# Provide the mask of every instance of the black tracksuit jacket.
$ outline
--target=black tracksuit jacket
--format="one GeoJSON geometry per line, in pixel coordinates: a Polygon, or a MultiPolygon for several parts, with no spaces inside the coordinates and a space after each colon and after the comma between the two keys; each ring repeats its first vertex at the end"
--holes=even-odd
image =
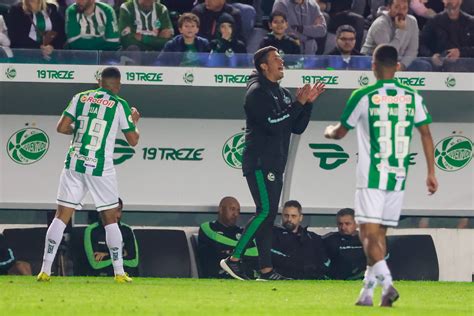
{"type": "Polygon", "coordinates": [[[272,82],[256,72],[254,72],[250,75],[247,85],[247,90],[244,107],[246,115],[246,145],[243,155],[243,170],[244,176],[257,170],[267,170],[279,173],[283,173],[286,165],[289,147],[291,133],[302,134],[308,125],[311,116],[312,104],[307,104],[303,106],[300,102],[294,100],[289,90],[283,88],[277,83],[272,82]]]}

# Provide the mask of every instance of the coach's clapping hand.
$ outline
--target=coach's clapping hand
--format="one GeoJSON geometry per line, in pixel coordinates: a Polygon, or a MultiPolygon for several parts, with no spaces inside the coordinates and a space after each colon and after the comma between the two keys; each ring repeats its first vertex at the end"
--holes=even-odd
{"type": "Polygon", "coordinates": [[[310,83],[305,85],[301,88],[297,89],[296,95],[297,101],[304,105],[306,103],[315,101],[318,97],[320,95],[325,91],[325,87],[324,83],[318,82],[311,87],[310,83]]]}

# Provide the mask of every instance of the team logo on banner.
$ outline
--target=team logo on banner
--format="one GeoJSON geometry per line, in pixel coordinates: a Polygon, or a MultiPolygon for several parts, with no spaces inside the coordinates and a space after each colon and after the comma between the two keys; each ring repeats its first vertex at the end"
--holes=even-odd
{"type": "Polygon", "coordinates": [[[97,81],[101,79],[102,71],[103,70],[99,69],[95,72],[94,77],[97,81]]]}
{"type": "Polygon", "coordinates": [[[187,71],[183,76],[183,81],[187,84],[192,84],[194,80],[194,76],[192,72],[191,71],[187,71]]]}
{"type": "Polygon", "coordinates": [[[6,77],[11,80],[12,79],[14,79],[16,77],[17,73],[15,68],[8,67],[5,72],[6,77]]]}
{"type": "Polygon", "coordinates": [[[349,155],[343,151],[345,150],[340,146],[336,144],[314,143],[309,145],[309,147],[314,150],[313,156],[320,159],[319,167],[325,170],[332,170],[336,168],[344,163],[349,159],[349,155]]]}
{"type": "Polygon", "coordinates": [[[114,154],[113,163],[114,165],[118,165],[121,164],[127,160],[132,158],[135,153],[135,150],[129,145],[127,141],[120,139],[116,139],[115,142],[114,154]]]}
{"type": "Polygon", "coordinates": [[[445,81],[445,85],[449,88],[452,88],[456,86],[456,79],[452,76],[448,76],[445,81]]]}
{"type": "Polygon", "coordinates": [[[245,133],[243,132],[234,135],[227,140],[224,145],[222,151],[222,156],[227,165],[233,168],[238,169],[242,169],[242,161],[243,151],[245,147],[245,133]]]}
{"type": "Polygon", "coordinates": [[[358,80],[359,85],[362,86],[367,86],[369,83],[369,77],[365,75],[361,75],[358,80]]]}
{"type": "Polygon", "coordinates": [[[438,168],[444,171],[452,172],[457,171],[463,168],[468,165],[472,158],[473,154],[472,150],[473,146],[472,141],[465,137],[456,135],[448,137],[442,140],[436,145],[435,150],[435,163],[438,168]]]}
{"type": "Polygon", "coordinates": [[[47,152],[49,147],[49,138],[45,132],[36,128],[25,128],[14,133],[7,142],[7,151],[10,158],[15,162],[19,164],[26,165],[34,163],[42,159],[47,152]]]}

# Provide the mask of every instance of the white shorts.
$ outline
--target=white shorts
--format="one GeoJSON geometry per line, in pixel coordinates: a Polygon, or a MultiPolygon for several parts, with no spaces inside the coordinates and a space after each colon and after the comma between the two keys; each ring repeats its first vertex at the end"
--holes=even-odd
{"type": "Polygon", "coordinates": [[[77,172],[69,169],[63,169],[60,180],[57,197],[57,204],[67,207],[78,209],[87,192],[90,192],[98,212],[118,207],[118,186],[115,174],[106,176],[94,176],[77,172]]]}
{"type": "Polygon", "coordinates": [[[375,189],[362,188],[360,189],[356,189],[355,200],[355,218],[358,224],[365,223],[372,223],[381,224],[387,226],[398,226],[399,217],[401,213],[404,196],[404,191],[390,191],[375,189]]]}

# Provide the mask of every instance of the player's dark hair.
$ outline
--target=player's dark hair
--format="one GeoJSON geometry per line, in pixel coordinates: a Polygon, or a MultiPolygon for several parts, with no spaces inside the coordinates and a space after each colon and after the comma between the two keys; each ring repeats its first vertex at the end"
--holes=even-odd
{"type": "Polygon", "coordinates": [[[279,50],[275,47],[271,46],[266,46],[256,51],[253,58],[256,69],[260,74],[262,71],[260,64],[269,62],[268,61],[268,53],[272,51],[277,51],[279,50]]]}
{"type": "Polygon", "coordinates": [[[284,203],[284,208],[291,207],[297,208],[299,213],[301,214],[302,212],[302,207],[300,203],[296,200],[289,200],[284,203]]]}
{"type": "Polygon", "coordinates": [[[119,209],[122,209],[123,207],[123,202],[121,198],[119,197],[118,201],[119,207],[119,209]]]}
{"type": "Polygon", "coordinates": [[[121,74],[119,69],[115,67],[108,67],[104,69],[103,69],[101,74],[101,78],[102,80],[110,78],[119,79],[121,78],[121,74]]]}
{"type": "Polygon", "coordinates": [[[354,210],[350,208],[344,208],[340,210],[339,210],[336,215],[338,217],[350,215],[351,216],[354,218],[355,214],[354,210]]]}
{"type": "Polygon", "coordinates": [[[375,48],[373,55],[373,59],[375,64],[380,66],[389,68],[394,67],[397,65],[398,57],[398,53],[396,48],[387,44],[381,44],[375,48]]]}

